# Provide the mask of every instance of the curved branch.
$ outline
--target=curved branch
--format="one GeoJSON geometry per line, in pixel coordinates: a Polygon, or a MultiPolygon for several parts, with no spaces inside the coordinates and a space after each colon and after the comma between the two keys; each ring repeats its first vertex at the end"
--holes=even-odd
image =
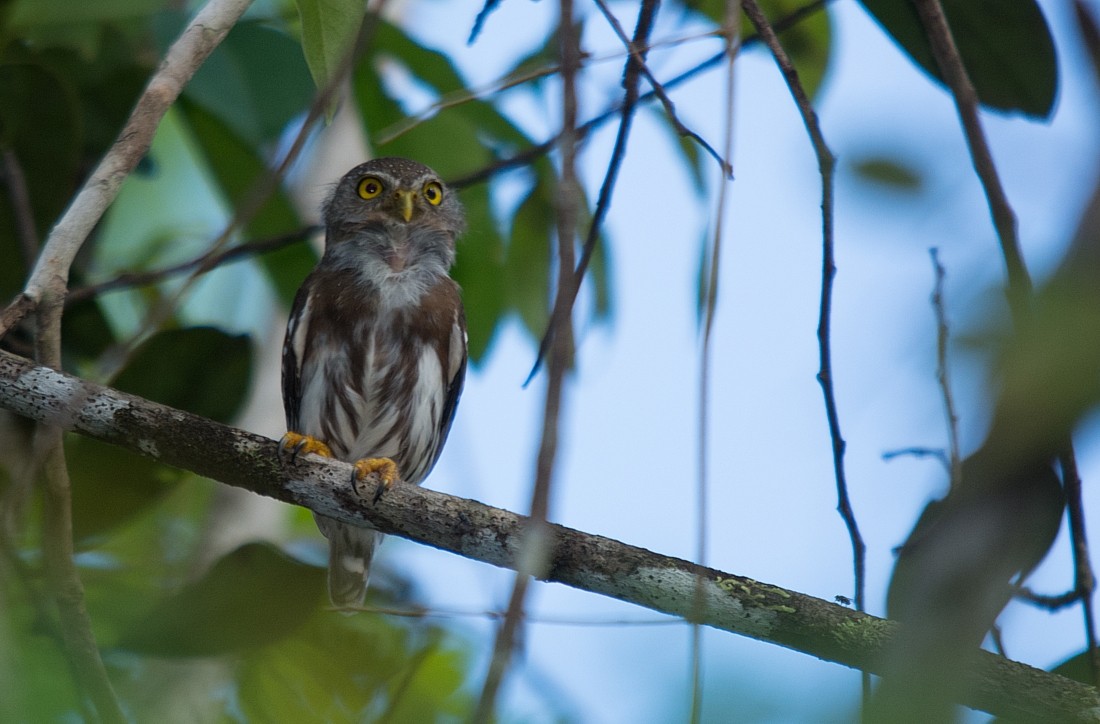
{"type": "Polygon", "coordinates": [[[85,240],[119,191],[121,184],[149,149],[159,122],[195,72],[226,35],[250,4],[252,0],[211,0],[198,13],[171,48],[144,90],[120,135],[49,235],[25,289],[26,294],[38,303],[45,293],[60,297],[64,294],[71,264],[85,240]]]}
{"type": "MultiPolygon", "coordinates": [[[[369,523],[383,531],[496,566],[516,569],[528,518],[474,501],[415,486],[394,486],[374,505],[372,488],[360,496],[347,484],[351,469],[344,463],[311,457],[292,467],[279,464],[276,441],[85,381],[0,351],[0,406],[41,422],[121,446],[153,459],[318,512],[351,524],[369,523]]],[[[542,578],[679,617],[696,616],[696,579],[704,579],[704,608],[698,621],[715,628],[783,646],[843,665],[878,673],[878,657],[895,632],[893,623],[816,598],[562,526],[549,524],[549,569],[542,578]]],[[[982,651],[973,673],[974,685],[961,703],[1012,719],[1073,722],[1099,721],[1100,692],[1089,686],[982,651]]]]}

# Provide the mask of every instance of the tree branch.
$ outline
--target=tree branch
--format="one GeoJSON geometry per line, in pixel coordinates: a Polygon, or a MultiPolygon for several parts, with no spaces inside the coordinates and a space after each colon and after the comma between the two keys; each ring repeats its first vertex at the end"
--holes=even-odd
{"type": "MultiPolygon", "coordinates": [[[[48,424],[120,446],[150,458],[321,513],[356,526],[368,523],[379,530],[500,567],[516,569],[527,518],[473,501],[414,486],[396,486],[371,505],[372,489],[360,497],[348,483],[351,468],[344,463],[310,457],[288,467],[279,462],[275,441],[85,381],[0,351],[0,407],[48,424]]],[[[895,624],[826,601],[558,525],[549,525],[549,568],[543,578],[676,616],[694,615],[696,576],[706,580],[703,624],[799,651],[830,661],[877,673],[879,655],[894,633],[895,624]]],[[[1100,693],[1091,687],[983,651],[973,672],[973,684],[962,704],[1020,720],[1100,721],[1100,693]]]]}
{"type": "Polygon", "coordinates": [[[199,12],[170,49],[139,99],[120,135],[49,235],[43,252],[39,257],[25,291],[32,300],[39,302],[45,293],[63,297],[71,263],[87,237],[117,194],[121,184],[149,149],[159,122],[197,69],[226,35],[250,4],[251,0],[211,0],[199,12]]]}

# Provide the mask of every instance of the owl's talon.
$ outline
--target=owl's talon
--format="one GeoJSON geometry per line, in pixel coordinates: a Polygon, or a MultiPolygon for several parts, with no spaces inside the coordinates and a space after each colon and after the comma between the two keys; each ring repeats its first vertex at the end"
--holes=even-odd
{"type": "Polygon", "coordinates": [[[288,458],[291,463],[295,463],[300,455],[310,453],[326,457],[333,457],[331,450],[326,443],[312,436],[289,431],[284,434],[279,443],[278,450],[280,457],[288,458]]]}
{"type": "Polygon", "coordinates": [[[382,496],[399,478],[397,467],[393,460],[386,458],[366,458],[355,461],[353,471],[352,482],[357,492],[362,496],[364,492],[364,484],[370,477],[378,482],[371,502],[377,503],[382,496]]]}

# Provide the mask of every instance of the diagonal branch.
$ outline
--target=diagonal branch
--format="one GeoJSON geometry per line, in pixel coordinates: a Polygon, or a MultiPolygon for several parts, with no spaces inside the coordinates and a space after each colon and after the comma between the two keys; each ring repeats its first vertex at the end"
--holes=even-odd
{"type": "MultiPolygon", "coordinates": [[[[528,518],[477,502],[414,486],[395,486],[372,505],[373,489],[359,497],[348,483],[350,467],[344,463],[310,457],[292,468],[279,464],[276,441],[85,381],[0,351],[0,406],[43,423],[115,444],[141,455],[311,510],[353,525],[370,524],[383,531],[496,566],[516,569],[528,518]]],[[[819,599],[558,525],[549,525],[548,554],[550,565],[542,578],[679,617],[694,616],[696,579],[706,581],[702,624],[796,650],[825,660],[876,672],[879,656],[895,631],[896,624],[819,599]]],[[[1092,687],[981,651],[964,704],[1016,720],[1096,721],[1100,694],[1092,687]]]]}

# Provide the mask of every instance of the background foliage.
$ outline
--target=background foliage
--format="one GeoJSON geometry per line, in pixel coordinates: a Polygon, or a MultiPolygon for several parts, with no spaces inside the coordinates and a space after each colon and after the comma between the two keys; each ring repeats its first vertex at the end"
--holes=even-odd
{"type": "MultiPolygon", "coordinates": [[[[297,199],[295,186],[322,131],[307,128],[306,159],[261,194],[311,113],[331,119],[339,106],[356,121],[375,154],[420,158],[460,190],[470,224],[453,274],[464,289],[473,362],[487,364],[502,325],[516,322],[536,344],[546,328],[553,274],[554,196],[558,178],[549,135],[515,120],[514,107],[555,107],[556,31],[509,67],[495,68],[496,86],[473,91],[450,56],[413,36],[401,12],[361,27],[362,2],[258,2],[194,78],[161,126],[152,150],[126,186],[74,268],[64,335],[66,368],[126,391],[224,422],[238,421],[254,390],[261,359],[259,341],[318,257],[309,240],[314,213],[297,199]],[[127,275],[166,269],[215,249],[255,243],[267,247],[194,279],[183,273],[157,274],[153,284],[126,285],[127,275]],[[331,83],[357,39],[362,44],[338,105],[317,95],[331,83]]],[[[306,511],[288,511],[271,538],[219,549],[222,498],[215,483],[76,437],[66,442],[74,494],[74,534],[95,632],[126,710],[141,721],[186,711],[198,719],[419,721],[461,718],[469,711],[480,674],[472,663],[483,643],[435,619],[375,615],[339,616],[325,610],[319,538],[306,511]]],[[[155,66],[194,8],[165,0],[115,1],[15,0],[0,5],[0,168],[7,191],[0,198],[0,299],[9,299],[22,287],[41,240],[116,135],[155,66]]],[[[3,497],[8,534],[0,590],[0,677],[11,696],[0,698],[0,719],[45,721],[87,712],[65,663],[40,570],[38,500],[8,481],[3,497]]],[[[1054,39],[1033,0],[989,4],[953,0],[944,4],[984,106],[1041,120],[1053,113],[1059,85],[1054,39]]],[[[835,41],[825,3],[761,2],[773,22],[794,18],[781,38],[811,93],[827,78],[835,41]]],[[[862,4],[907,55],[937,82],[927,42],[908,1],[866,0],[862,4]]],[[[614,323],[616,266],[603,240],[588,278],[582,323],[614,323]]],[[[903,158],[885,153],[852,166],[865,182],[893,190],[919,187],[924,179],[903,158]]],[[[688,34],[715,34],[722,20],[723,2],[669,2],[661,11],[688,34]]],[[[409,608],[418,605],[416,584],[389,570],[371,593],[372,606],[409,608]]],[[[686,140],[678,145],[682,167],[704,198],[716,165],[700,147],[686,140]]],[[[7,419],[4,463],[9,473],[19,468],[28,430],[17,420],[7,419]]],[[[602,88],[588,133],[614,120],[618,89],[602,88]]],[[[1075,423],[1097,400],[1087,384],[1063,403],[1075,423]]],[[[1061,360],[1032,354],[1023,387],[1052,373],[1061,360]]],[[[668,89],[717,67],[721,53],[665,83],[668,89]]],[[[1066,349],[1068,335],[1038,338],[1027,350],[1066,349]]],[[[1095,377],[1097,366],[1086,350],[1074,377],[1095,377]]],[[[17,353],[30,353],[24,336],[4,339],[17,353]]],[[[582,24],[603,22],[591,8],[583,9],[582,24]]],[[[1065,319],[1065,307],[1054,306],[1052,319],[1065,319]]],[[[633,6],[612,6],[629,19],[633,6]]],[[[1073,328],[1096,324],[1087,314],[1073,328]]],[[[716,105],[690,112],[719,114],[716,105]]]]}

